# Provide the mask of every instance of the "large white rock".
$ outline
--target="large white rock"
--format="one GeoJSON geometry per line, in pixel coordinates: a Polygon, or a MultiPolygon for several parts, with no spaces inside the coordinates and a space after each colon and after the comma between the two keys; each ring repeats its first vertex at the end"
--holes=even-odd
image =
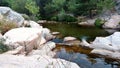
{"type": "Polygon", "coordinates": [[[91,44],[87,43],[84,39],[83,41],[84,45],[83,43],[84,46],[94,49],[91,51],[91,53],[103,55],[103,56],[116,59],[120,59],[120,32],[115,32],[115,33],[109,36],[105,37],[96,37],[96,38],[91,44]]]}
{"type": "Polygon", "coordinates": [[[47,41],[53,39],[55,37],[49,32],[51,31],[47,28],[43,28],[42,33],[43,36],[47,41]]]}
{"type": "Polygon", "coordinates": [[[0,7],[0,14],[4,15],[7,19],[18,23],[19,26],[21,26],[24,21],[24,19],[21,14],[18,13],[14,11],[8,7],[0,7]]]}
{"type": "Polygon", "coordinates": [[[2,54],[4,55],[0,55],[0,59],[1,57],[0,62],[0,68],[80,68],[77,64],[67,61],[60,59],[54,59],[50,57],[46,56],[38,56],[40,55],[29,56],[25,57],[27,56],[23,56],[19,55],[20,56],[14,55],[6,55],[2,54]]]}
{"type": "Polygon", "coordinates": [[[31,21],[25,20],[22,26],[28,26],[32,28],[40,28],[40,29],[44,27],[40,26],[41,25],[35,22],[36,21],[31,21]]]}
{"type": "Polygon", "coordinates": [[[55,43],[53,42],[48,42],[42,45],[36,50],[34,50],[30,53],[28,54],[31,55],[47,55],[52,57],[55,56],[55,52],[52,51],[52,49],[56,47],[55,43]]]}
{"type": "Polygon", "coordinates": [[[6,39],[5,44],[6,44],[11,48],[17,48],[19,46],[24,46],[27,51],[31,51],[33,48],[37,48],[42,44],[46,42],[46,41],[42,34],[42,29],[34,28],[16,28],[11,30],[10,30],[3,35],[4,39],[6,39]]]}
{"type": "Polygon", "coordinates": [[[105,23],[103,26],[105,28],[118,28],[118,27],[120,20],[120,15],[119,15],[115,14],[117,15],[112,15],[110,19],[106,22],[105,23]]]}
{"type": "Polygon", "coordinates": [[[120,32],[115,32],[115,33],[107,37],[98,37],[92,42],[91,47],[94,48],[104,49],[114,51],[119,51],[120,53],[120,32]]]}

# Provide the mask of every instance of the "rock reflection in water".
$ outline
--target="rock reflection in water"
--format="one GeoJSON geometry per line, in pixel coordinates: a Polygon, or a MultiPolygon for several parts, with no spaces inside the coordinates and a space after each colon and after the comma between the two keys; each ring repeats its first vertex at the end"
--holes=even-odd
{"type": "Polygon", "coordinates": [[[56,56],[54,57],[64,59],[69,61],[77,63],[81,68],[119,68],[119,64],[115,61],[107,59],[101,58],[96,58],[96,56],[90,54],[91,49],[85,49],[81,47],[73,46],[72,47],[66,46],[57,45],[57,47],[53,50],[57,52],[56,56]]]}

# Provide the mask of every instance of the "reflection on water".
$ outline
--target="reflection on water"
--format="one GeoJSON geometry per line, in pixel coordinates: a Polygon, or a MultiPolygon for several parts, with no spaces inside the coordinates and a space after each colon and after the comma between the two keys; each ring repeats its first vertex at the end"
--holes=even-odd
{"type": "MultiPolygon", "coordinates": [[[[77,63],[81,68],[120,68],[120,64],[118,62],[108,59],[110,60],[103,58],[98,58],[98,56],[91,55],[90,53],[91,49],[89,49],[77,46],[70,46],[72,47],[67,46],[63,46],[57,45],[57,47],[53,50],[57,53],[55,57],[58,58],[66,59],[66,60],[77,63]]],[[[83,38],[91,41],[92,40],[96,37],[101,36],[108,36],[109,34],[104,30],[99,28],[91,27],[81,27],[76,24],[65,24],[61,23],[63,24],[59,23],[55,24],[54,22],[54,24],[48,23],[50,24],[46,23],[41,25],[43,25],[43,26],[48,28],[51,29],[51,30],[56,32],[57,31],[61,33],[60,35],[57,35],[57,38],[52,40],[53,41],[57,43],[61,43],[63,42],[63,38],[66,36],[71,36],[75,37],[79,39],[83,39],[83,38]]]]}
{"type": "Polygon", "coordinates": [[[99,28],[91,27],[84,27],[78,26],[78,25],[73,23],[67,24],[63,23],[65,24],[61,23],[46,23],[42,24],[44,26],[42,27],[47,27],[48,28],[52,30],[50,31],[54,31],[57,32],[55,31],[62,33],[58,36],[61,38],[65,37],[66,36],[72,36],[77,38],[80,39],[84,37],[92,39],[96,37],[97,36],[107,36],[108,34],[109,33],[104,30],[99,28]]]}
{"type": "Polygon", "coordinates": [[[63,46],[57,45],[57,47],[53,50],[57,52],[56,56],[54,57],[58,58],[65,59],[69,61],[77,63],[81,68],[119,68],[119,66],[120,64],[119,64],[116,62],[112,60],[108,60],[103,58],[96,58],[96,57],[92,55],[91,56],[89,52],[92,50],[88,49],[85,49],[81,47],[75,47],[63,46]]]}

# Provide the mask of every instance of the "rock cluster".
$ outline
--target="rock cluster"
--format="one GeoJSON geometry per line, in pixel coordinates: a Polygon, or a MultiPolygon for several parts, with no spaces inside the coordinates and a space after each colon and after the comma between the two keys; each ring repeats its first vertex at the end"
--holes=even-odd
{"type": "Polygon", "coordinates": [[[105,37],[96,37],[96,38],[91,44],[87,43],[84,39],[83,43],[84,41],[84,46],[94,49],[91,51],[91,53],[103,55],[103,56],[115,59],[120,59],[120,32],[115,32],[115,33],[109,36],[105,37]]]}
{"type": "Polygon", "coordinates": [[[0,54],[0,68],[80,68],[77,64],[61,59],[59,59],[53,58],[55,54],[56,53],[51,50],[56,47],[55,43],[54,42],[50,42],[49,40],[54,38],[55,37],[51,34],[49,29],[48,28],[44,28],[34,21],[30,21],[24,20],[24,18],[18,13],[14,11],[8,7],[0,7],[0,15],[2,15],[1,17],[5,18],[12,21],[15,21],[19,26],[18,28],[14,28],[8,31],[3,35],[0,35],[0,38],[2,38],[6,40],[3,43],[8,46],[10,50],[2,54],[0,54]]]}

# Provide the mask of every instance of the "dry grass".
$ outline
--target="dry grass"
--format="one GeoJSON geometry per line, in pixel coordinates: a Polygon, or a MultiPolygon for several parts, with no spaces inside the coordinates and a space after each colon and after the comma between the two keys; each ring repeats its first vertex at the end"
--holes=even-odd
{"type": "Polygon", "coordinates": [[[1,19],[0,20],[0,32],[3,34],[9,30],[14,28],[18,27],[17,23],[14,22],[3,18],[1,19]]]}

